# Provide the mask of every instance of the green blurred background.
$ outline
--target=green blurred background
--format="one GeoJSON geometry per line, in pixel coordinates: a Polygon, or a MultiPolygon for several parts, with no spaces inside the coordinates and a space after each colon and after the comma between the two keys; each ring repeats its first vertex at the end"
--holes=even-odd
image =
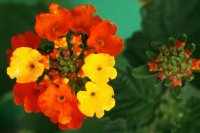
{"type": "Polygon", "coordinates": [[[156,77],[153,75],[147,78],[137,79],[132,75],[132,68],[145,64],[149,60],[145,54],[145,51],[150,49],[150,42],[155,41],[166,43],[168,37],[173,36],[177,37],[180,33],[186,33],[188,36],[188,47],[192,42],[196,43],[196,50],[193,54],[193,57],[200,58],[200,0],[110,0],[0,0],[0,46],[1,44],[0,61],[1,66],[0,73],[0,133],[88,133],[200,133],[200,85],[199,83],[200,77],[199,73],[195,73],[196,79],[189,83],[186,83],[183,89],[183,95],[181,99],[176,99],[169,89],[165,88],[162,83],[159,87],[154,87],[153,82],[156,77]],[[103,119],[89,118],[83,122],[83,127],[75,131],[69,130],[64,132],[59,130],[56,125],[52,124],[49,119],[40,114],[28,114],[24,112],[23,107],[14,105],[13,100],[12,87],[15,80],[10,80],[6,74],[7,61],[5,51],[11,47],[10,40],[12,36],[18,33],[22,33],[28,30],[34,31],[35,15],[41,12],[46,12],[51,2],[59,3],[64,7],[71,9],[75,6],[88,3],[94,5],[97,10],[97,14],[101,16],[103,19],[107,19],[116,24],[118,28],[117,34],[122,37],[125,43],[125,48],[122,54],[117,57],[118,78],[111,82],[115,91],[116,105],[114,109],[106,114],[103,119]]]}

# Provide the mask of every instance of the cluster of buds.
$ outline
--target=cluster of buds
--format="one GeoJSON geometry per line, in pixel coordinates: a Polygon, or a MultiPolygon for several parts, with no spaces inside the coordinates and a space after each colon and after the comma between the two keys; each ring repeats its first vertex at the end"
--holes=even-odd
{"type": "Polygon", "coordinates": [[[17,78],[14,87],[14,101],[17,106],[23,104],[26,112],[40,112],[49,117],[52,122],[58,124],[58,126],[61,130],[72,129],[77,129],[81,127],[82,121],[88,117],[92,117],[96,114],[97,119],[103,117],[105,112],[111,110],[115,105],[114,92],[112,87],[108,83],[111,79],[115,79],[117,75],[117,71],[114,67],[115,63],[115,57],[120,53],[123,48],[123,43],[120,37],[116,36],[116,26],[107,20],[103,20],[98,16],[93,14],[96,12],[95,8],[91,5],[78,6],[71,10],[60,7],[60,5],[54,3],[49,6],[49,13],[41,13],[36,16],[35,30],[37,34],[29,31],[25,33],[12,37],[11,41],[12,45],[12,50],[7,50],[9,65],[7,72],[11,79],[17,78]]]}
{"type": "Polygon", "coordinates": [[[183,81],[190,81],[194,79],[193,71],[197,71],[200,70],[200,60],[198,59],[191,58],[192,53],[195,49],[195,44],[189,44],[191,45],[185,48],[187,37],[184,33],[176,39],[172,37],[168,38],[168,45],[165,45],[157,43],[153,43],[151,44],[152,48],[157,52],[150,51],[146,51],[147,56],[151,59],[153,60],[148,62],[147,61],[148,70],[149,72],[156,73],[157,77],[157,79],[155,82],[155,86],[163,81],[165,81],[165,86],[168,87],[172,88],[172,90],[176,90],[177,96],[180,97],[181,91],[181,89],[183,85],[183,81]]]}

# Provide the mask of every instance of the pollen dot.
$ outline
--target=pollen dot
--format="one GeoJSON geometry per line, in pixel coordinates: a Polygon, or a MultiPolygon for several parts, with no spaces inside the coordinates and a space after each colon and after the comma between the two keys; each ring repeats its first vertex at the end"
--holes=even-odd
{"type": "Polygon", "coordinates": [[[103,70],[102,69],[102,67],[98,66],[97,69],[99,71],[103,70]]]}
{"type": "Polygon", "coordinates": [[[65,99],[66,98],[62,95],[60,96],[59,97],[59,101],[63,102],[65,99]]]}
{"type": "Polygon", "coordinates": [[[102,40],[98,40],[98,44],[101,46],[105,45],[104,44],[104,41],[102,40]]]}
{"type": "Polygon", "coordinates": [[[95,92],[91,92],[91,96],[95,96],[95,92]]]}
{"type": "Polygon", "coordinates": [[[29,67],[32,69],[36,68],[35,67],[35,66],[32,62],[29,67]]]}
{"type": "Polygon", "coordinates": [[[60,26],[58,25],[54,25],[56,26],[53,26],[52,30],[55,32],[59,30],[60,30],[60,26]]]}

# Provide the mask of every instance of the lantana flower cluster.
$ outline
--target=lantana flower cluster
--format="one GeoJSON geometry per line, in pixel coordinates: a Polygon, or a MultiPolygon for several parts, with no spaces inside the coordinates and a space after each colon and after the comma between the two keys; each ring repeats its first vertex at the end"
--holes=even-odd
{"type": "Polygon", "coordinates": [[[168,42],[169,43],[163,44],[156,42],[151,43],[151,45],[154,51],[146,50],[146,54],[151,60],[146,63],[146,65],[141,66],[137,68],[132,69],[132,72],[135,77],[142,78],[148,77],[154,75],[156,75],[156,80],[154,81],[154,85],[157,86],[164,82],[164,86],[171,89],[171,90],[177,98],[181,97],[184,84],[188,81],[192,81],[194,78],[193,72],[199,72],[200,70],[200,59],[194,58],[192,56],[193,51],[194,52],[195,48],[195,44],[193,43],[186,45],[187,39],[187,35],[185,34],[181,34],[178,38],[170,37],[168,38],[168,42]]]}
{"type": "Polygon", "coordinates": [[[107,83],[111,80],[116,78],[117,72],[115,66],[115,57],[120,53],[123,48],[123,43],[121,38],[116,35],[117,28],[107,20],[102,20],[99,16],[95,15],[96,9],[91,5],[84,5],[78,6],[69,11],[57,4],[54,3],[49,6],[49,12],[36,15],[36,19],[35,30],[37,35],[31,31],[13,36],[11,40],[12,46],[12,50],[7,50],[9,65],[7,72],[11,79],[17,78],[13,89],[14,93],[14,101],[17,106],[23,104],[26,112],[40,112],[49,117],[52,122],[58,124],[58,126],[61,130],[72,129],[77,129],[81,127],[82,121],[88,117],[93,117],[95,114],[98,119],[104,116],[104,112],[112,109],[115,105],[114,92],[112,87],[107,83]]]}
{"type": "Polygon", "coordinates": [[[185,48],[187,37],[184,33],[176,39],[172,37],[169,38],[168,45],[163,45],[156,43],[152,43],[152,47],[157,50],[157,54],[151,51],[147,51],[147,54],[153,61],[146,62],[149,68],[149,72],[157,72],[157,78],[162,81],[165,80],[165,86],[168,86],[173,88],[180,87],[183,85],[183,81],[186,80],[190,81],[194,79],[193,71],[199,71],[200,69],[200,61],[199,59],[191,58],[192,53],[195,49],[195,44],[191,44],[186,47],[185,48]]]}

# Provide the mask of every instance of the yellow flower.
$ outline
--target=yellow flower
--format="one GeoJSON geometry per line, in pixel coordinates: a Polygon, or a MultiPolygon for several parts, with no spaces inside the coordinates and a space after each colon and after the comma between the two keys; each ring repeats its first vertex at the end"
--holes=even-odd
{"type": "Polygon", "coordinates": [[[104,113],[104,110],[108,111],[112,109],[115,105],[115,99],[113,98],[114,94],[113,88],[107,84],[105,83],[97,84],[93,82],[89,81],[88,83],[87,81],[85,88],[86,86],[86,91],[79,91],[77,94],[77,98],[79,102],[79,106],[78,106],[80,111],[84,114],[89,117],[93,117],[96,112],[97,119],[103,117],[104,113]]]}
{"type": "Polygon", "coordinates": [[[91,54],[85,58],[85,63],[82,68],[84,75],[85,76],[89,77],[93,82],[100,83],[106,83],[109,81],[109,77],[111,79],[115,79],[117,75],[117,72],[115,68],[113,67],[115,63],[114,57],[109,55],[109,54],[100,53],[98,54],[91,54]]]}
{"type": "Polygon", "coordinates": [[[31,48],[25,47],[20,47],[15,50],[12,55],[10,65],[7,69],[7,73],[10,77],[12,79],[16,78],[18,83],[26,83],[30,82],[35,81],[37,80],[39,76],[41,76],[44,70],[44,66],[43,64],[39,62],[42,58],[42,56],[38,51],[31,48]]]}

